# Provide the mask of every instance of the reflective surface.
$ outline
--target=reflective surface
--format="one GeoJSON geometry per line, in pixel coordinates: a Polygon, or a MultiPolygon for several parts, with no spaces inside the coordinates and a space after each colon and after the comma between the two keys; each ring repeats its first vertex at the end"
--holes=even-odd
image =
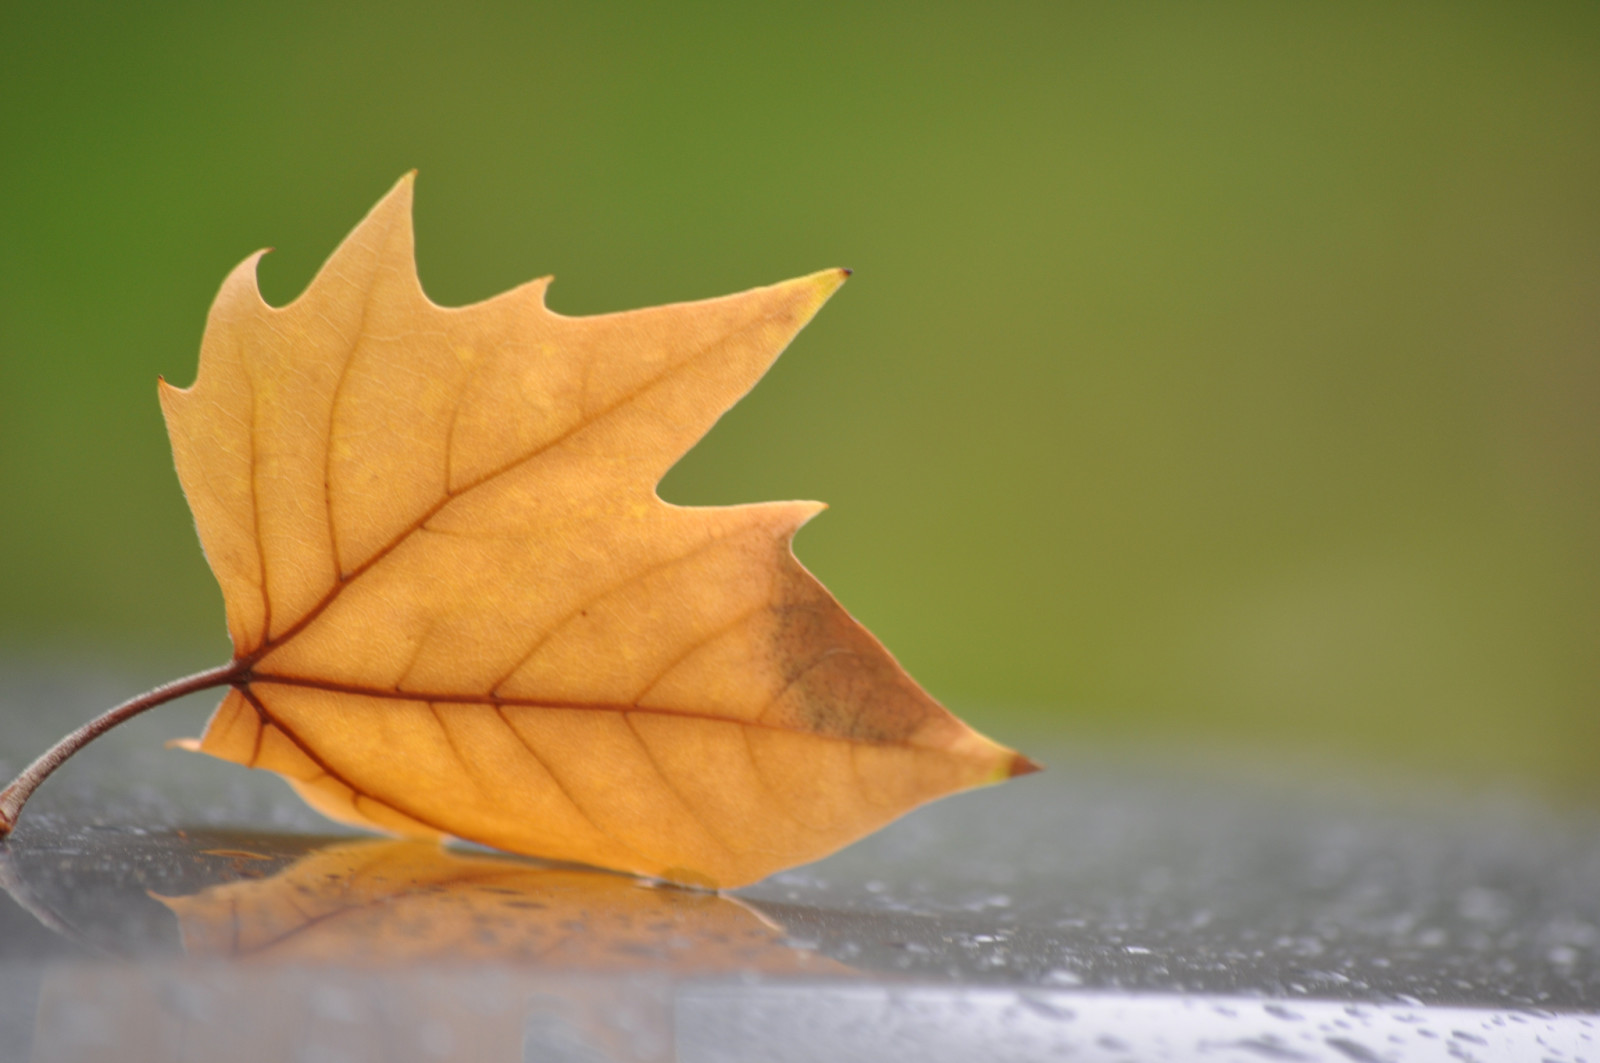
{"type": "MultiPolygon", "coordinates": [[[[1277,772],[1057,748],[1042,775],[937,804],[832,858],[727,896],[659,887],[622,876],[474,851],[333,835],[272,779],[160,749],[154,737],[175,732],[169,717],[115,733],[45,786],[0,858],[0,1059],[447,1059],[634,1060],[1084,1058],[1089,1059],[1600,1059],[1590,1015],[1600,1011],[1600,817],[1515,798],[1337,784],[1304,772],[1277,772]]],[[[0,753],[13,768],[40,724],[12,712],[0,721],[0,753]]],[[[63,696],[92,695],[61,679],[63,696]]]]}

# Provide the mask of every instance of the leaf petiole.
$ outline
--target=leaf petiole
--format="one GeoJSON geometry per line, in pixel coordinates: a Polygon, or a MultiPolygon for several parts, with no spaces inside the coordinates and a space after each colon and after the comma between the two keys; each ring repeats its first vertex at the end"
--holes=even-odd
{"type": "Polygon", "coordinates": [[[24,769],[0,794],[0,838],[6,837],[14,828],[22,808],[35,790],[51,773],[80,749],[105,732],[147,710],[191,693],[231,684],[248,673],[249,661],[236,661],[175,680],[137,696],[107,711],[63,738],[24,769]]]}

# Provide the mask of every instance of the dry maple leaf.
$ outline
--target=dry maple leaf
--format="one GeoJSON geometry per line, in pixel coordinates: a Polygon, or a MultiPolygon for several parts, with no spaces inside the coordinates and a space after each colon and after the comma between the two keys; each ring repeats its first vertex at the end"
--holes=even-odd
{"type": "MultiPolygon", "coordinates": [[[[409,175],[371,211],[293,304],[273,309],[258,295],[255,254],[227,278],[210,314],[193,388],[160,387],[179,475],[226,604],[234,661],[112,710],[127,715],[192,689],[232,687],[194,749],[279,773],[313,806],[336,820],[409,836],[456,836],[503,849],[713,887],[737,886],[828,853],[935,797],[1034,770],[1032,762],[976,733],[931,699],[793,557],[790,539],[823,506],[809,501],[685,509],[656,496],[657,480],[748,390],[848,274],[837,269],[719,299],[576,319],[544,307],[545,278],[468,308],[439,308],[423,294],[414,268],[409,175]]],[[[0,798],[0,831],[15,822],[17,783],[0,798]]]]}

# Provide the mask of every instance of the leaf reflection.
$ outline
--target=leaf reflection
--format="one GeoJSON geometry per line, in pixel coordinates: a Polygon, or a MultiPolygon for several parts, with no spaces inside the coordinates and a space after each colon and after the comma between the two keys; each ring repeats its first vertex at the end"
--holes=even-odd
{"type": "Polygon", "coordinates": [[[576,971],[755,972],[767,974],[842,974],[851,968],[786,942],[782,927],[728,896],[652,886],[617,874],[533,865],[504,858],[455,853],[421,841],[364,841],[332,845],[309,853],[271,877],[213,885],[189,896],[156,897],[178,917],[185,951],[191,956],[305,963],[382,964],[410,961],[476,962],[494,960],[576,971]]]}

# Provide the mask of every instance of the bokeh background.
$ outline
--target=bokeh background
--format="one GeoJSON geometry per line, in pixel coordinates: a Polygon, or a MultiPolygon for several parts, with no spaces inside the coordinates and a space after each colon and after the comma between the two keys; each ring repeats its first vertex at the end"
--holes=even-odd
{"type": "Polygon", "coordinates": [[[684,503],[819,497],[834,508],[801,534],[799,554],[934,693],[1001,738],[1049,732],[1065,741],[1227,745],[1405,775],[1525,782],[1591,798],[1600,794],[1600,9],[1585,3],[874,4],[275,3],[7,4],[0,8],[0,655],[15,668],[46,658],[155,678],[226,655],[220,605],[172,471],[153,382],[191,382],[206,308],[226,270],[261,245],[266,297],[284,303],[399,174],[417,167],[419,272],[435,300],[456,305],[553,272],[552,307],[574,315],[720,294],[839,264],[857,273],[766,379],[663,484],[664,496],[684,503]]]}

